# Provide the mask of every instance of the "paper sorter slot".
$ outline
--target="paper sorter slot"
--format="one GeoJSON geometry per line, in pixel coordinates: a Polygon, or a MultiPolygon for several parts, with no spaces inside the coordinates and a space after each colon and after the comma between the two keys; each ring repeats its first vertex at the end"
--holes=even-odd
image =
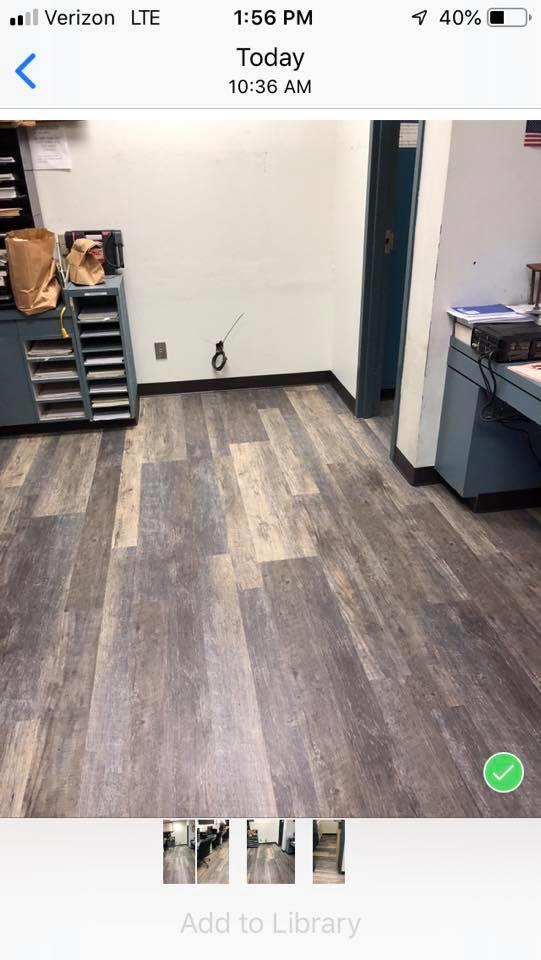
{"type": "Polygon", "coordinates": [[[89,381],[110,379],[125,378],[126,374],[123,364],[119,366],[110,366],[91,368],[87,370],[87,380],[89,381]]]}
{"type": "Polygon", "coordinates": [[[61,401],[68,401],[81,399],[81,395],[79,383],[73,382],[61,383],[52,382],[49,384],[37,383],[34,385],[35,391],[35,396],[38,403],[61,401]]]}
{"type": "Polygon", "coordinates": [[[81,325],[80,334],[81,340],[87,341],[89,345],[95,340],[101,341],[104,338],[120,338],[120,330],[118,326],[105,324],[105,323],[97,328],[94,324],[87,327],[85,325],[81,325]]]}
{"type": "Polygon", "coordinates": [[[105,393],[112,392],[118,394],[127,394],[127,385],[124,379],[115,380],[113,379],[104,379],[103,382],[97,381],[90,386],[89,391],[91,395],[99,395],[105,393]]]}
{"type": "Polygon", "coordinates": [[[131,415],[130,411],[126,409],[117,409],[113,410],[109,410],[100,412],[93,412],[93,421],[101,421],[123,419],[130,419],[131,415]]]}
{"type": "Polygon", "coordinates": [[[92,395],[91,400],[93,410],[99,410],[104,408],[119,407],[129,407],[129,399],[127,396],[123,396],[112,394],[104,394],[100,395],[92,395]]]}
{"type": "Polygon", "coordinates": [[[45,381],[79,380],[78,375],[74,361],[58,361],[54,362],[46,361],[35,361],[29,360],[29,364],[31,379],[36,382],[45,381]]]}
{"type": "Polygon", "coordinates": [[[68,339],[60,338],[56,339],[35,340],[26,342],[26,354],[29,359],[52,360],[69,358],[74,356],[72,342],[68,339]]]}
{"type": "Polygon", "coordinates": [[[116,341],[112,339],[103,341],[91,341],[83,342],[82,345],[83,354],[87,357],[91,358],[94,356],[106,356],[110,354],[119,354],[122,358],[122,343],[119,337],[116,341]]]}
{"type": "Polygon", "coordinates": [[[57,403],[51,402],[39,406],[40,421],[46,421],[59,420],[64,421],[85,419],[85,414],[82,402],[69,404],[67,403],[57,403]]]}

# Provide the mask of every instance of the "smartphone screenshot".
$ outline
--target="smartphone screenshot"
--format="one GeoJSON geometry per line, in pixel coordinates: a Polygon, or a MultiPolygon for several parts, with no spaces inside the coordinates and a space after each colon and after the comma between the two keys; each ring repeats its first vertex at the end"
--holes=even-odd
{"type": "Polygon", "coordinates": [[[147,9],[119,0],[99,6],[36,6],[8,0],[0,12],[0,843],[1,953],[17,960],[115,960],[119,956],[298,954],[416,958],[541,957],[536,905],[541,895],[541,217],[541,7],[457,7],[404,0],[373,4],[342,0],[254,7],[227,0],[165,0],[147,9]]]}

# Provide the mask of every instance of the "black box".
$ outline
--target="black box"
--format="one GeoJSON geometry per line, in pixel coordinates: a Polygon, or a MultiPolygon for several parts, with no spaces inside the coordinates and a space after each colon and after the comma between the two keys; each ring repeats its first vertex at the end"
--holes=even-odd
{"type": "Polygon", "coordinates": [[[487,324],[475,326],[473,330],[471,344],[472,348],[485,356],[492,354],[492,359],[496,362],[514,362],[541,359],[541,327],[532,321],[523,323],[487,324]]]}

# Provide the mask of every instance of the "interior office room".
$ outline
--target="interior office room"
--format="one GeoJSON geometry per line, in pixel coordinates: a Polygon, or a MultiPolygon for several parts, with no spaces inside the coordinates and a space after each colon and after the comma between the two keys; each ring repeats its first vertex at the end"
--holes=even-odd
{"type": "Polygon", "coordinates": [[[229,880],[229,820],[224,819],[197,820],[197,828],[196,846],[197,852],[197,884],[228,884],[229,880]]]}
{"type": "Polygon", "coordinates": [[[344,820],[330,819],[313,819],[313,884],[344,884],[346,869],[346,829],[344,820]]]}
{"type": "Polygon", "coordinates": [[[289,810],[300,816],[520,816],[540,813],[541,750],[539,740],[540,388],[522,350],[535,351],[541,231],[535,185],[541,173],[541,148],[527,145],[527,121],[428,119],[421,123],[289,115],[122,116],[32,127],[1,127],[0,252],[0,578],[0,814],[4,816],[157,816],[176,808],[240,816],[289,810]],[[482,354],[473,344],[474,326],[449,317],[449,307],[476,305],[530,305],[522,335],[507,355],[504,336],[482,354]],[[482,777],[484,760],[501,749],[519,755],[527,772],[520,789],[505,796],[489,790],[482,777]],[[25,286],[18,281],[20,231],[45,230],[38,253],[61,272],[25,286]]]}
{"type": "Polygon", "coordinates": [[[163,884],[196,884],[196,864],[195,849],[196,825],[194,820],[184,819],[163,820],[163,884]]]}
{"type": "Polygon", "coordinates": [[[264,818],[247,820],[247,876],[248,884],[295,884],[295,819],[264,818]]]}

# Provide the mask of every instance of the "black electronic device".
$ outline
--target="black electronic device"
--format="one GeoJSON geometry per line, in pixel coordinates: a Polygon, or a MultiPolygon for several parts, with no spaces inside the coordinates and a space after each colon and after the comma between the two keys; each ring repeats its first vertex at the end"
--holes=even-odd
{"type": "Polygon", "coordinates": [[[532,321],[523,323],[483,324],[474,327],[472,335],[471,346],[483,356],[491,356],[494,362],[504,363],[524,361],[541,359],[541,327],[532,321]]]}
{"type": "Polygon", "coordinates": [[[105,275],[113,275],[124,266],[124,248],[122,232],[120,230],[98,229],[94,230],[85,230],[65,231],[65,244],[69,253],[76,239],[91,239],[100,245],[96,253],[97,259],[102,263],[105,275]]]}

